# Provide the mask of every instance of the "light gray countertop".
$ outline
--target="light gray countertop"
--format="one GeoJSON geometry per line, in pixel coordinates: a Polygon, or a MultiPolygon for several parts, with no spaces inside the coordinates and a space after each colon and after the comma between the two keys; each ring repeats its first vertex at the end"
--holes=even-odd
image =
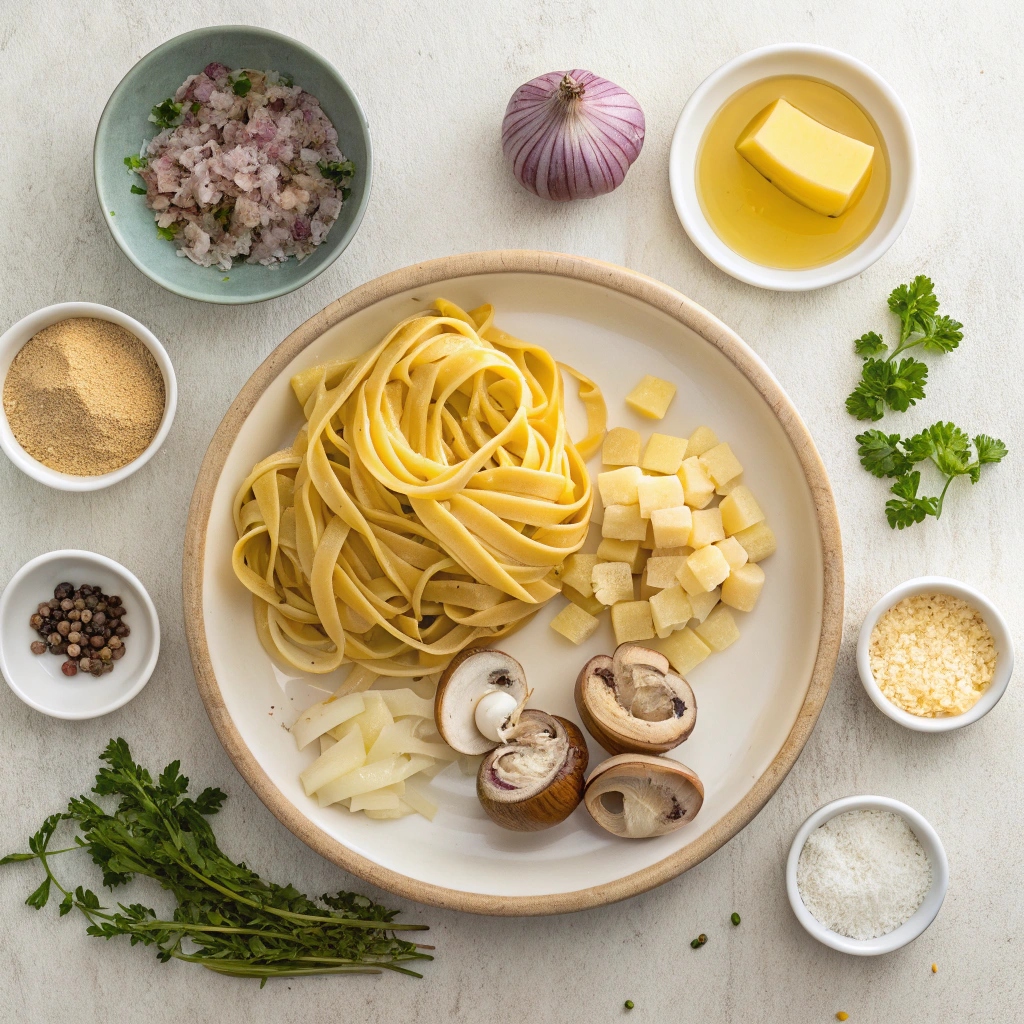
{"type": "Polygon", "coordinates": [[[177,370],[180,394],[176,424],[163,450],[127,483],[90,496],[51,492],[0,460],[0,584],[28,558],[56,547],[87,547],[121,560],[148,586],[161,615],[165,639],[156,675],[137,700],[102,720],[74,723],[45,719],[0,686],[2,848],[19,849],[45,816],[88,787],[106,739],[123,734],[152,766],[178,757],[195,784],[219,784],[231,794],[217,825],[223,846],[262,873],[314,893],[363,884],[313,854],[277,822],[241,781],[217,740],[197,695],[182,627],[180,572],[182,539],[193,480],[211,435],[247,376],[284,336],[331,300],[372,277],[423,259],[482,248],[538,248],[593,256],[639,270],[676,287],[734,328],[770,366],[804,417],[830,471],[842,523],[846,564],[846,636],[830,696],[800,760],[767,807],[738,837],[699,867],[653,892],[614,906],[561,918],[487,919],[406,904],[405,918],[429,923],[438,955],[421,982],[399,977],[318,979],[259,987],[179,964],[161,965],[145,950],[86,937],[82,920],[22,906],[35,874],[23,866],[0,869],[5,962],[0,975],[0,1019],[14,1021],[296,1021],[549,1022],[618,1020],[629,997],[634,1021],[826,1021],[846,1009],[852,1022],[1001,1021],[1019,1017],[1024,876],[1020,845],[1024,774],[1018,746],[1024,699],[1015,683],[992,715],[966,730],[934,736],[905,732],[871,706],[856,676],[852,649],[863,613],[888,588],[916,574],[946,574],[976,585],[1003,609],[1020,644],[1024,442],[1021,187],[1024,23],[1008,0],[950,0],[928,3],[720,0],[692,5],[650,0],[392,0],[146,4],[138,0],[8,0],[0,6],[0,80],[5,104],[0,162],[0,329],[45,304],[80,298],[118,307],[148,325],[165,344],[177,370]],[[110,239],[91,185],[92,136],[105,99],[134,61],[171,35],[207,24],[251,22],[294,35],[333,60],[365,105],[378,171],[366,219],[349,250],[321,277],[295,294],[255,307],[219,308],[176,298],[137,273],[110,239]],[[760,292],[722,275],[692,247],[675,218],[668,193],[667,156],[671,132],[686,97],[708,73],[744,50],[780,40],[831,45],[869,62],[902,96],[917,130],[922,170],[917,205],[908,228],[886,256],[860,278],[818,293],[789,295],[760,292]],[[1012,456],[973,489],[958,484],[942,518],[897,535],[883,521],[884,485],[861,471],[843,399],[858,374],[850,339],[889,324],[883,303],[891,287],[922,272],[934,277],[945,310],[965,323],[965,340],[956,354],[932,359],[928,402],[899,421],[914,430],[941,416],[1006,440],[1012,456]],[[949,893],[938,920],[920,940],[896,954],[861,961],[819,946],[797,925],[784,896],[783,863],[793,833],[809,812],[837,797],[867,791],[909,801],[935,825],[952,867],[949,893]],[[571,67],[588,67],[628,88],[642,104],[649,128],[643,153],[618,192],[593,202],[549,205],[519,190],[499,156],[500,120],[512,89],[538,73],[571,67]],[[688,941],[703,930],[711,941],[695,953],[688,941]]]}

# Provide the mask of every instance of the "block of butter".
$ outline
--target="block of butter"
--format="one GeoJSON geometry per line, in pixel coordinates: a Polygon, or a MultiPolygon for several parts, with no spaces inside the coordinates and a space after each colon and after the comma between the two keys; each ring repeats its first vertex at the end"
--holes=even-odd
{"type": "Polygon", "coordinates": [[[780,98],[761,111],[751,122],[736,143],[736,149],[748,162],[786,195],[812,210],[826,216],[839,217],[859,198],[869,180],[874,147],[829,128],[780,98]]]}

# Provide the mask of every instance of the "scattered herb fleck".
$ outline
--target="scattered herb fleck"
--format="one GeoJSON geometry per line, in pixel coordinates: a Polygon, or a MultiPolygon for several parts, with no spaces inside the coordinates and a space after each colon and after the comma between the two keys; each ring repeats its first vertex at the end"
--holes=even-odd
{"type": "Polygon", "coordinates": [[[131,173],[145,167],[148,165],[148,159],[137,155],[132,155],[124,158],[123,162],[131,173]]]}
{"type": "Polygon", "coordinates": [[[156,230],[159,237],[166,240],[173,240],[177,235],[179,228],[178,222],[174,222],[167,227],[163,227],[157,226],[156,230]]]}
{"type": "Polygon", "coordinates": [[[131,193],[141,195],[147,195],[147,188],[139,186],[135,184],[132,184],[130,189],[131,193]]]}
{"type": "Polygon", "coordinates": [[[330,181],[337,187],[341,187],[345,181],[352,178],[355,173],[355,163],[349,160],[338,162],[318,162],[317,166],[324,178],[330,181]]]}
{"type": "Polygon", "coordinates": [[[240,97],[245,97],[250,91],[252,87],[252,82],[246,73],[242,72],[234,79],[232,87],[234,93],[240,97]]]}
{"type": "Polygon", "coordinates": [[[738,926],[741,922],[741,918],[739,914],[735,912],[733,912],[730,917],[731,922],[734,926],[738,926]]]}
{"type": "Polygon", "coordinates": [[[230,278],[229,276],[225,276],[222,278],[222,282],[226,282],[230,280],[230,278]]]}
{"type": "Polygon", "coordinates": [[[706,934],[702,933],[690,942],[693,949],[697,949],[706,944],[707,940],[706,934]]]}
{"type": "Polygon", "coordinates": [[[191,104],[190,109],[193,114],[197,114],[201,108],[201,104],[199,101],[195,101],[191,104]]]}
{"type": "Polygon", "coordinates": [[[162,129],[166,129],[176,126],[183,120],[181,115],[183,104],[175,101],[171,97],[152,107],[148,120],[162,129]]]}
{"type": "Polygon", "coordinates": [[[97,937],[129,936],[131,943],[154,946],[161,963],[174,959],[199,964],[220,974],[249,978],[296,977],[319,974],[380,973],[382,968],[421,978],[402,963],[433,958],[422,947],[397,937],[396,932],[423,929],[422,925],[394,923],[395,913],[358,894],[343,892],[312,901],[292,886],[269,883],[222,852],[207,818],[218,812],[226,797],[220,789],[208,788],[193,799],[187,796],[188,779],[180,774],[178,760],[167,766],[155,782],[145,768],[135,763],[126,741],[112,739],[100,757],[106,764],[97,774],[93,794],[118,798],[112,814],[87,795],[70,800],[67,811],[49,816],[28,842],[30,852],[9,854],[0,864],[37,860],[46,877],[25,902],[41,910],[54,887],[61,894],[60,917],[77,908],[88,921],[87,934],[97,937]],[[140,876],[154,879],[178,901],[171,920],[159,920],[154,910],[137,903],[106,909],[93,892],[81,886],[67,887],[53,874],[52,857],[84,848],[103,872],[103,883],[112,888],[140,876]],[[81,833],[67,849],[49,850],[51,839],[62,821],[75,822],[81,833]]]}
{"type": "Polygon", "coordinates": [[[633,1010],[635,1003],[631,1000],[627,999],[624,1004],[625,1009],[629,1010],[633,1010]]]}

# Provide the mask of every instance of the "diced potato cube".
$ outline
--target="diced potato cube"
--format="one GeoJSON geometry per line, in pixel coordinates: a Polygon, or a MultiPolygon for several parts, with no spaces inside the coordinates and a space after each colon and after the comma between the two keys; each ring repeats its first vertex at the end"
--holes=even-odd
{"type": "Polygon", "coordinates": [[[677,557],[681,556],[685,557],[692,553],[692,549],[685,545],[665,548],[656,548],[652,550],[651,557],[677,557]]]}
{"type": "Polygon", "coordinates": [[[651,516],[656,547],[661,548],[683,547],[688,544],[692,523],[692,516],[691,509],[683,504],[678,506],[653,510],[651,516]]]}
{"type": "MultiPolygon", "coordinates": [[[[684,559],[683,563],[677,572],[677,580],[687,593],[692,597],[696,595],[708,593],[708,591],[692,572],[684,559]]],[[[648,564],[650,567],[650,560],[648,564]]]]}
{"type": "Polygon", "coordinates": [[[605,508],[605,517],[602,526],[602,537],[628,541],[632,540],[638,542],[644,539],[646,535],[646,521],[641,516],[640,506],[636,504],[629,505],[610,505],[605,508]]]}
{"type": "Polygon", "coordinates": [[[740,485],[722,500],[720,507],[724,527],[727,535],[732,535],[764,520],[764,515],[750,490],[744,485],[740,485]]]}
{"type": "Polygon", "coordinates": [[[755,563],[750,562],[732,571],[722,585],[722,603],[741,611],[748,612],[754,608],[763,588],[765,577],[764,571],[755,563]]]}
{"type": "Polygon", "coordinates": [[[611,607],[612,624],[617,644],[651,639],[655,636],[650,602],[646,600],[620,602],[611,607]]]}
{"type": "Polygon", "coordinates": [[[563,584],[562,591],[563,595],[570,601],[591,615],[599,615],[604,610],[605,606],[592,595],[588,598],[572,587],[563,584]]]}
{"type": "Polygon", "coordinates": [[[732,615],[728,608],[719,604],[695,630],[696,635],[713,651],[722,651],[738,639],[740,634],[732,615]]]}
{"type": "Polygon", "coordinates": [[[734,571],[748,562],[748,555],[743,547],[735,537],[730,537],[716,542],[715,545],[722,552],[730,566],[730,570],[734,571]]]}
{"type": "Polygon", "coordinates": [[[664,380],[652,376],[646,375],[634,389],[625,397],[626,404],[636,412],[648,418],[655,419],[662,419],[676,393],[676,386],[664,380]]]}
{"type": "Polygon", "coordinates": [[[709,656],[711,649],[688,627],[674,632],[669,637],[654,640],[651,646],[667,657],[674,671],[683,677],[709,656]]]}
{"type": "Polygon", "coordinates": [[[639,464],[640,458],[641,440],[638,432],[627,427],[616,427],[611,429],[606,433],[602,448],[602,464],[613,466],[635,466],[639,464]]]}
{"type": "Polygon", "coordinates": [[[640,462],[641,468],[646,471],[672,475],[678,472],[683,460],[687,445],[687,439],[653,432],[648,442],[640,462]]]}
{"type": "Polygon", "coordinates": [[[742,474],[743,468],[731,449],[729,443],[721,443],[703,453],[699,458],[700,463],[717,487],[723,486],[742,474]]]}
{"type": "Polygon", "coordinates": [[[693,611],[693,618],[699,623],[703,623],[712,610],[719,602],[721,594],[720,587],[705,593],[690,595],[691,606],[693,611]]]}
{"type": "Polygon", "coordinates": [[[626,505],[638,503],[637,485],[643,476],[642,470],[637,466],[626,466],[619,469],[599,473],[597,478],[598,488],[603,506],[607,509],[610,505],[626,505]]]}
{"type": "Polygon", "coordinates": [[[638,496],[641,516],[645,519],[649,519],[654,509],[671,508],[684,504],[684,492],[682,483],[676,475],[655,477],[645,476],[638,482],[638,496]]]}
{"type": "Polygon", "coordinates": [[[749,561],[756,563],[768,557],[775,552],[777,546],[775,536],[771,528],[764,521],[737,532],[733,536],[745,550],[749,561]]]}
{"type": "Polygon", "coordinates": [[[653,525],[650,519],[648,521],[647,533],[645,539],[641,543],[641,548],[652,550],[657,546],[654,539],[653,525]]]}
{"type": "Polygon", "coordinates": [[[716,485],[715,490],[718,495],[723,496],[727,495],[742,483],[742,476],[738,476],[732,480],[720,485],[716,485]]]}
{"type": "Polygon", "coordinates": [[[695,510],[692,514],[692,527],[688,542],[689,546],[696,550],[725,539],[725,532],[723,528],[720,509],[716,507],[702,510],[695,510]]]}
{"type": "Polygon", "coordinates": [[[599,525],[603,522],[604,508],[599,493],[595,493],[590,518],[590,523],[599,525]]]}
{"type": "Polygon", "coordinates": [[[593,597],[593,592],[591,581],[591,576],[593,568],[599,560],[597,554],[574,553],[566,558],[558,575],[559,580],[562,585],[568,585],[585,597],[593,597]]]}
{"type": "Polygon", "coordinates": [[[648,559],[646,567],[647,582],[650,587],[661,589],[675,586],[679,583],[678,572],[685,564],[685,558],[680,556],[670,557],[652,557],[648,559]]]}
{"type": "Polygon", "coordinates": [[[651,586],[648,582],[648,576],[646,565],[640,577],[638,591],[638,599],[643,600],[649,600],[652,595],[658,592],[658,589],[651,586]]]}
{"type": "Polygon", "coordinates": [[[723,582],[728,576],[730,572],[729,564],[720,550],[711,545],[695,551],[687,558],[686,565],[701,585],[704,591],[710,591],[723,582]]]}
{"type": "Polygon", "coordinates": [[[592,583],[595,598],[606,606],[611,606],[618,602],[633,600],[633,583],[630,565],[624,562],[597,562],[592,571],[592,583]]]}
{"type": "Polygon", "coordinates": [[[685,495],[685,503],[692,508],[701,509],[708,505],[714,495],[714,485],[706,473],[696,456],[685,459],[678,474],[678,478],[682,484],[685,495]]]}
{"type": "Polygon", "coordinates": [[[672,632],[685,627],[692,615],[692,609],[689,599],[681,586],[677,585],[660,591],[650,598],[650,604],[654,628],[658,637],[665,638],[672,632]]]}
{"type": "Polygon", "coordinates": [[[700,456],[720,443],[712,428],[701,426],[694,431],[689,439],[686,452],[684,458],[687,459],[700,456]]]}
{"type": "Polygon", "coordinates": [[[605,538],[600,542],[597,552],[597,556],[601,561],[620,562],[628,562],[633,573],[639,573],[643,568],[643,564],[646,560],[647,552],[643,552],[642,558],[639,542],[635,540],[627,541],[605,538]]]}
{"type": "Polygon", "coordinates": [[[592,636],[599,626],[599,620],[573,603],[568,603],[550,622],[551,628],[565,637],[573,643],[578,645],[592,636]]]}

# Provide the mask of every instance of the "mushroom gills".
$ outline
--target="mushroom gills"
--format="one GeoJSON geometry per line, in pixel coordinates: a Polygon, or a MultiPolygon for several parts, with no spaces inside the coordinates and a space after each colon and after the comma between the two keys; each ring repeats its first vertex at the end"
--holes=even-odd
{"type": "Polygon", "coordinates": [[[435,720],[438,731],[446,743],[461,754],[480,755],[497,746],[519,707],[525,702],[528,692],[524,670],[518,661],[501,651],[490,649],[474,649],[462,652],[453,659],[439,681],[435,697],[435,720]]]}
{"type": "Polygon", "coordinates": [[[612,753],[664,753],[687,739],[696,723],[696,701],[687,680],[671,672],[667,657],[636,644],[622,644],[612,656],[596,656],[585,665],[577,680],[575,694],[577,707],[585,725],[595,738],[612,753]]]}
{"type": "Polygon", "coordinates": [[[477,792],[481,805],[490,818],[503,827],[519,831],[536,831],[559,823],[569,816],[581,800],[588,755],[582,733],[571,722],[538,710],[528,709],[521,712],[517,721],[506,730],[505,742],[485,755],[477,777],[477,792]]]}
{"type": "Polygon", "coordinates": [[[646,838],[668,834],[694,818],[703,803],[703,787],[695,773],[679,763],[665,758],[625,754],[610,758],[595,769],[587,785],[585,795],[586,806],[597,823],[613,834],[625,838],[646,838]]]}

